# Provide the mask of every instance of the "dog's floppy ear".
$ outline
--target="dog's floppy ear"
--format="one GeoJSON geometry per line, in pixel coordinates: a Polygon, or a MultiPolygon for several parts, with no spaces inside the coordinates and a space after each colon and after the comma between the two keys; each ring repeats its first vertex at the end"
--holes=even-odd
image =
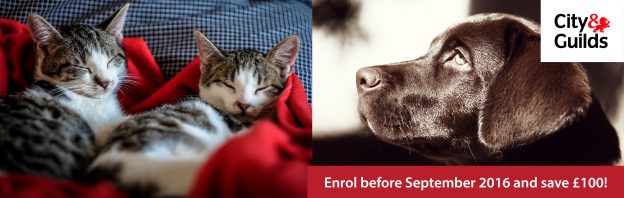
{"type": "Polygon", "coordinates": [[[521,21],[515,18],[503,18],[500,24],[504,30],[504,53],[506,57],[504,65],[496,72],[493,80],[489,85],[479,118],[479,140],[490,149],[499,150],[529,144],[567,125],[586,110],[592,101],[587,76],[579,63],[540,63],[540,37],[539,30],[527,26],[527,21],[521,21]]]}

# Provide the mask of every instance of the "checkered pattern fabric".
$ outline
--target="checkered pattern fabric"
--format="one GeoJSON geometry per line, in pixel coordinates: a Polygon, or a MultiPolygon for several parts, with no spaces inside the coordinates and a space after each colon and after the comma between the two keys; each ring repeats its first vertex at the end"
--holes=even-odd
{"type": "MultiPolygon", "coordinates": [[[[309,102],[311,102],[311,59],[312,55],[311,28],[312,9],[310,0],[227,0],[193,1],[161,0],[159,1],[130,1],[131,4],[123,32],[125,37],[140,37],[144,38],[167,79],[171,78],[197,55],[196,45],[192,35],[192,30],[196,29],[204,33],[215,45],[226,51],[248,48],[266,52],[272,47],[288,35],[297,34],[301,39],[300,53],[295,66],[295,71],[302,80],[307,93],[309,102]]],[[[126,1],[106,0],[97,1],[73,0],[43,0],[39,1],[3,0],[0,4],[0,17],[18,20],[25,23],[28,13],[38,13],[55,26],[78,23],[95,25],[104,21],[126,3],[126,1]]]]}

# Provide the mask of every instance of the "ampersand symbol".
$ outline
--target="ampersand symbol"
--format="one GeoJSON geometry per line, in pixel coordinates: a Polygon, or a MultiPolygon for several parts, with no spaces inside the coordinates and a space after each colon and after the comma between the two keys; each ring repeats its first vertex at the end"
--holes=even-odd
{"type": "Polygon", "coordinates": [[[597,14],[591,14],[590,17],[590,21],[588,25],[589,28],[595,28],[595,26],[591,24],[598,24],[597,18],[598,18],[597,14]]]}

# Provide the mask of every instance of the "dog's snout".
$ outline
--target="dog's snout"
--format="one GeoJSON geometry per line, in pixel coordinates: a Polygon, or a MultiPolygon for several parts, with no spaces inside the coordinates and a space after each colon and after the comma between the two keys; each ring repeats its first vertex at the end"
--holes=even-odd
{"type": "Polygon", "coordinates": [[[356,75],[356,78],[358,87],[358,91],[365,91],[373,88],[381,84],[381,80],[379,77],[379,73],[372,68],[361,68],[363,69],[359,69],[356,75]]]}

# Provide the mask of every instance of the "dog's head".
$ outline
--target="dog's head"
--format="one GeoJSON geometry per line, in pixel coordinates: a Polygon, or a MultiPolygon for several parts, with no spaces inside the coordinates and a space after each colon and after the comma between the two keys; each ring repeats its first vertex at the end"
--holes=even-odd
{"type": "Polygon", "coordinates": [[[362,68],[358,71],[356,80],[359,97],[359,111],[362,121],[382,140],[416,151],[439,161],[463,163],[464,156],[484,155],[490,157],[503,150],[528,144],[548,135],[562,127],[581,114],[591,103],[591,95],[587,77],[580,64],[571,63],[540,63],[540,31],[538,25],[525,19],[505,14],[475,15],[464,22],[452,27],[434,39],[427,53],[414,60],[385,65],[362,68]]]}

